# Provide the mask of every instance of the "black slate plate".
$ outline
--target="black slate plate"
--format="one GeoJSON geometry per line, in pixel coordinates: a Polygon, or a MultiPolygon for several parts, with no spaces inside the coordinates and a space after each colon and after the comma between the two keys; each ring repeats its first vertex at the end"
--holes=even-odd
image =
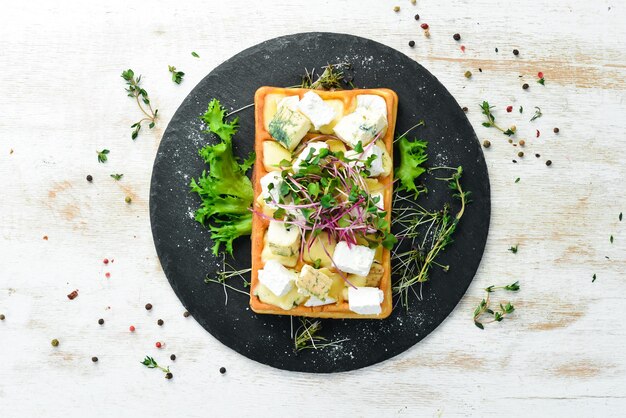
{"type": "MultiPolygon", "coordinates": [[[[150,211],[153,235],[157,252],[166,275],[178,297],[198,322],[222,343],[251,359],[278,368],[297,371],[326,373],[357,369],[386,360],[410,348],[437,327],[455,307],[467,289],[479,265],[487,238],[490,216],[490,189],[486,164],[476,135],[457,102],[429,72],[404,54],[374,41],[349,35],[330,33],[302,33],[269,40],[243,51],[217,67],[197,85],[184,101],[172,119],[164,135],[154,163],[150,199],[150,211]],[[247,296],[230,291],[227,305],[221,285],[203,282],[206,273],[213,274],[220,268],[221,260],[210,253],[210,233],[193,220],[193,213],[199,204],[198,197],[189,193],[188,183],[192,177],[197,177],[205,167],[197,152],[200,147],[217,139],[201,132],[202,126],[198,116],[203,114],[210,99],[216,97],[228,108],[237,109],[251,103],[256,89],[262,85],[287,86],[298,84],[304,68],[319,68],[326,64],[346,61],[353,64],[357,87],[388,87],[400,95],[396,133],[402,133],[422,118],[427,125],[413,132],[429,142],[429,166],[464,166],[463,186],[472,192],[472,200],[455,235],[455,241],[440,258],[440,262],[452,266],[447,274],[436,268],[422,290],[423,300],[412,299],[408,312],[398,306],[387,320],[324,320],[322,334],[330,340],[349,338],[340,347],[294,353],[289,317],[257,315],[249,309],[247,296]]],[[[234,140],[237,155],[244,157],[253,149],[254,133],[253,107],[239,113],[240,129],[234,140]]],[[[444,183],[427,180],[430,194],[419,198],[425,207],[439,208],[451,197],[444,183]]],[[[250,266],[250,240],[243,238],[236,241],[233,264],[239,268],[250,266]]]]}

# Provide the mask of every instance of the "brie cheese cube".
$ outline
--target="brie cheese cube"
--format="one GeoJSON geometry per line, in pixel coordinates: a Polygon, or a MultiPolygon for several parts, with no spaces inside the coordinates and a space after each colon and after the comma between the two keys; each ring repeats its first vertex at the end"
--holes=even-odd
{"type": "Polygon", "coordinates": [[[384,205],[384,198],[382,193],[378,192],[374,193],[370,195],[375,204],[378,208],[379,210],[383,211],[385,210],[384,205]]]}
{"type": "MultiPolygon", "coordinates": [[[[284,147],[290,151],[294,150],[309,130],[311,125],[308,119],[302,114],[296,110],[291,109],[284,103],[283,106],[279,106],[277,112],[270,122],[268,131],[271,136],[284,147]]],[[[285,98],[281,103],[286,100],[291,98],[285,98]]]]}
{"type": "Polygon", "coordinates": [[[279,202],[280,194],[280,188],[283,182],[283,179],[279,171],[273,171],[268,173],[259,180],[262,190],[261,195],[264,200],[271,199],[271,201],[266,203],[267,207],[275,208],[276,206],[274,202],[279,202]]]}
{"type": "Polygon", "coordinates": [[[312,158],[318,155],[321,149],[329,149],[328,145],[324,142],[309,142],[302,152],[298,156],[292,166],[294,172],[298,172],[300,168],[300,164],[304,161],[309,161],[309,156],[312,160],[312,158]]]}
{"type": "Polygon", "coordinates": [[[374,260],[375,250],[371,249],[366,246],[352,244],[350,247],[345,241],[339,241],[336,246],[333,255],[333,259],[337,268],[343,272],[355,274],[361,276],[367,276],[374,260]]]}
{"type": "Polygon", "coordinates": [[[276,221],[270,221],[267,234],[268,245],[273,254],[288,257],[294,256],[299,254],[300,244],[300,230],[297,226],[285,224],[284,222],[276,221]]]}
{"type": "Polygon", "coordinates": [[[353,148],[360,142],[365,146],[370,142],[382,131],[387,128],[387,118],[383,113],[361,108],[357,108],[354,112],[342,118],[334,128],[334,132],[340,139],[353,148]]]}
{"type": "Polygon", "coordinates": [[[309,90],[298,103],[298,110],[308,118],[313,125],[315,130],[319,130],[321,126],[329,124],[335,118],[335,111],[331,106],[324,102],[322,98],[317,94],[309,90]]]}
{"type": "Polygon", "coordinates": [[[312,307],[321,306],[329,304],[336,303],[336,299],[330,297],[326,297],[326,299],[322,300],[314,296],[311,296],[304,304],[305,307],[312,307]]]}
{"type": "Polygon", "coordinates": [[[333,280],[325,274],[309,265],[305,264],[296,280],[296,284],[301,294],[310,296],[314,296],[320,300],[324,300],[328,297],[328,293],[333,283],[333,280]]]}
{"type": "Polygon", "coordinates": [[[387,105],[385,100],[383,97],[376,95],[363,94],[356,96],[356,107],[368,110],[372,110],[380,113],[387,117],[387,105]]]}
{"type": "Polygon", "coordinates": [[[275,260],[268,260],[265,264],[263,269],[258,270],[258,278],[261,284],[267,287],[272,293],[278,297],[286,295],[293,287],[294,281],[297,277],[294,271],[289,270],[275,260]]]}
{"type": "Polygon", "coordinates": [[[375,287],[360,287],[354,288],[350,287],[348,290],[349,309],[356,313],[364,315],[376,315],[382,312],[381,304],[384,299],[384,295],[383,291],[375,287]]]}

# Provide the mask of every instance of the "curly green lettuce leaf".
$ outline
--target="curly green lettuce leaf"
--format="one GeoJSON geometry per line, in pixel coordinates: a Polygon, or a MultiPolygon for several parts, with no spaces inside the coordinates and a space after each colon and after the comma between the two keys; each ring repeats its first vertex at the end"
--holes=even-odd
{"type": "Polygon", "coordinates": [[[402,191],[413,192],[417,196],[420,192],[415,183],[416,179],[427,170],[421,165],[428,160],[426,155],[427,142],[422,140],[409,141],[406,137],[401,137],[399,140],[400,166],[395,171],[395,175],[400,181],[397,191],[402,191]]]}
{"type": "Polygon", "coordinates": [[[198,179],[192,179],[190,183],[191,191],[198,194],[201,199],[201,206],[195,211],[195,220],[211,230],[211,237],[214,242],[212,250],[216,256],[223,244],[228,253],[232,255],[232,243],[236,238],[251,234],[252,214],[250,210],[254,197],[252,184],[246,173],[251,167],[256,157],[252,152],[245,161],[241,162],[233,155],[232,137],[237,131],[237,118],[229,123],[224,120],[225,112],[218,100],[214,99],[209,103],[207,113],[201,118],[207,123],[208,131],[217,135],[222,140],[218,144],[205,146],[198,152],[209,167],[198,179]]]}

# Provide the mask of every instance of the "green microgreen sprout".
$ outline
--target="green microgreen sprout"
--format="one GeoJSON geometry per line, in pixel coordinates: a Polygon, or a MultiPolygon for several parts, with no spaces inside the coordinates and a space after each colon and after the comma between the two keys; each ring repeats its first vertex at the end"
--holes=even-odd
{"type": "Polygon", "coordinates": [[[484,329],[484,324],[501,321],[507,316],[511,315],[515,310],[514,306],[509,302],[499,304],[499,309],[494,311],[490,306],[490,294],[498,290],[502,290],[512,292],[517,292],[520,288],[519,283],[517,280],[516,282],[505,286],[496,286],[492,285],[486,288],[485,287],[486,296],[474,310],[473,320],[475,325],[480,329],[484,329]],[[485,314],[493,316],[490,320],[485,321],[481,321],[481,317],[485,314]]]}
{"type": "Polygon", "coordinates": [[[141,79],[141,75],[135,78],[134,73],[132,69],[127,69],[129,70],[123,71],[121,76],[126,82],[127,87],[126,90],[128,97],[135,98],[139,108],[145,116],[137,122],[132,125],[133,130],[131,134],[132,140],[136,139],[141,128],[143,122],[147,122],[150,129],[154,128],[158,113],[158,109],[153,110],[148,94],[140,85],[141,79]]]}
{"type": "Polygon", "coordinates": [[[317,320],[315,321],[302,317],[299,318],[301,325],[296,331],[294,337],[294,351],[299,352],[306,349],[312,349],[317,350],[332,347],[339,347],[341,343],[349,340],[348,338],[330,342],[324,337],[317,334],[322,329],[321,321],[317,320]]]}
{"type": "Polygon", "coordinates": [[[105,163],[108,159],[108,154],[111,152],[107,149],[103,149],[102,151],[97,151],[97,156],[99,164],[100,163],[105,163]]]}
{"type": "Polygon", "coordinates": [[[237,269],[227,262],[226,263],[225,255],[223,252],[222,257],[222,269],[216,273],[218,278],[209,277],[209,274],[205,278],[205,283],[216,283],[222,285],[223,287],[225,298],[225,305],[227,305],[228,299],[228,294],[227,289],[249,296],[249,292],[243,290],[235,287],[227,283],[228,280],[234,277],[239,277],[242,281],[244,288],[249,288],[251,283],[245,275],[249,274],[252,270],[251,268],[237,269]]]}
{"type": "Polygon", "coordinates": [[[172,81],[177,84],[181,83],[185,74],[185,73],[181,71],[177,71],[176,67],[168,65],[168,70],[172,75],[172,81]]]}
{"type": "Polygon", "coordinates": [[[514,254],[516,254],[518,252],[518,248],[519,244],[514,245],[516,246],[512,246],[507,250],[514,254]]]}
{"type": "Polygon", "coordinates": [[[172,378],[172,374],[170,371],[169,366],[165,368],[159,365],[158,364],[152,357],[148,356],[146,356],[144,360],[140,363],[147,367],[151,369],[158,369],[164,372],[167,379],[171,379],[172,378]]]}

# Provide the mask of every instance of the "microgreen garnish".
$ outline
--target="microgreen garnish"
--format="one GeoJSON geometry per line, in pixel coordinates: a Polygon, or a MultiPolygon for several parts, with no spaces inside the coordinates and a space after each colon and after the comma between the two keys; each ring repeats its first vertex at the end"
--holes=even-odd
{"type": "Polygon", "coordinates": [[[252,226],[252,214],[249,209],[252,203],[254,196],[252,184],[246,173],[254,163],[255,153],[251,153],[245,161],[241,162],[233,155],[232,138],[238,128],[238,117],[228,122],[225,119],[225,111],[218,100],[214,99],[209,103],[206,113],[200,117],[207,124],[207,132],[216,134],[222,141],[214,145],[208,145],[200,150],[199,154],[208,165],[209,170],[204,172],[198,179],[192,179],[190,183],[191,191],[197,193],[202,200],[201,206],[195,213],[195,220],[210,228],[214,244],[212,248],[213,254],[217,254],[221,245],[225,246],[228,253],[232,254],[232,249],[233,240],[241,236],[250,234],[252,226]]]}
{"type": "Polygon", "coordinates": [[[118,181],[125,175],[123,174],[111,174],[110,176],[117,181],[118,181]]]}
{"type": "Polygon", "coordinates": [[[227,305],[228,297],[227,289],[229,289],[245,295],[249,297],[249,292],[243,290],[235,287],[227,282],[230,278],[239,277],[242,281],[243,288],[249,288],[251,283],[249,279],[245,276],[251,272],[251,268],[237,269],[225,260],[225,255],[222,253],[222,269],[216,273],[218,278],[213,278],[208,275],[205,278],[205,283],[216,283],[222,285],[223,287],[225,298],[225,305],[227,305]]]}
{"type": "Polygon", "coordinates": [[[97,151],[98,161],[100,163],[105,163],[108,159],[108,155],[110,151],[108,149],[104,149],[101,151],[97,151]]]}
{"type": "Polygon", "coordinates": [[[517,179],[516,177],[515,183],[518,183],[520,180],[519,176],[517,179]]]}
{"type": "Polygon", "coordinates": [[[592,283],[596,281],[596,274],[594,273],[592,277],[592,283]]]}
{"type": "MultiPolygon", "coordinates": [[[[408,303],[409,291],[413,291],[413,286],[429,280],[431,267],[438,266],[445,271],[449,271],[449,266],[440,265],[436,260],[439,254],[453,241],[452,237],[469,201],[470,192],[463,189],[461,183],[462,167],[455,168],[451,167],[433,167],[429,171],[441,170],[452,171],[451,176],[435,179],[447,182],[454,198],[458,199],[460,206],[457,212],[453,215],[450,204],[446,203],[441,211],[436,210],[430,211],[418,205],[410,205],[406,207],[399,207],[394,203],[393,224],[402,230],[396,234],[401,246],[403,241],[409,244],[408,250],[404,245],[402,251],[396,250],[392,255],[392,260],[399,266],[397,278],[393,285],[394,293],[399,294],[402,305],[408,309],[408,303]],[[422,233],[425,227],[427,232],[422,233]]],[[[396,193],[395,201],[411,200],[396,193]]]]}
{"type": "Polygon", "coordinates": [[[148,356],[146,356],[144,360],[140,363],[149,368],[152,369],[156,368],[166,373],[165,377],[169,379],[172,377],[169,367],[165,368],[159,365],[158,364],[152,357],[148,356]]]}
{"type": "Polygon", "coordinates": [[[352,64],[343,62],[345,63],[328,64],[327,66],[322,67],[323,71],[321,75],[315,79],[315,68],[310,73],[305,67],[305,73],[301,78],[301,84],[296,87],[311,89],[322,89],[326,90],[337,89],[342,89],[345,87],[356,88],[353,82],[352,69],[353,71],[352,64]],[[349,72],[351,74],[345,74],[349,72]]]}
{"type": "Polygon", "coordinates": [[[193,57],[199,58],[200,56],[194,51],[192,51],[191,54],[193,57]]]}
{"type": "Polygon", "coordinates": [[[486,116],[487,121],[482,123],[483,126],[488,127],[493,127],[501,131],[504,135],[511,136],[515,134],[515,129],[512,127],[505,130],[499,126],[495,122],[495,117],[490,109],[496,108],[494,106],[490,106],[487,101],[483,101],[480,107],[481,107],[482,114],[486,116]]]}
{"type": "Polygon", "coordinates": [[[515,309],[513,305],[509,302],[505,304],[501,303],[499,305],[499,309],[495,311],[490,308],[490,294],[498,290],[503,290],[513,292],[519,291],[520,288],[518,280],[516,282],[506,286],[490,286],[485,288],[486,296],[475,309],[473,319],[475,325],[480,329],[484,329],[484,324],[494,322],[500,322],[507,316],[513,313],[515,309]],[[491,319],[487,321],[482,321],[480,320],[483,314],[493,315],[491,319]]]}
{"type": "Polygon", "coordinates": [[[518,248],[519,244],[514,245],[516,246],[512,246],[507,250],[513,253],[514,254],[516,254],[518,252],[518,248]]]}
{"type": "Polygon", "coordinates": [[[137,122],[132,125],[133,130],[131,136],[132,140],[136,139],[141,128],[143,122],[149,122],[149,127],[150,129],[154,128],[158,113],[158,109],[154,110],[152,108],[148,94],[141,86],[140,88],[141,75],[135,78],[133,70],[129,69],[122,72],[121,76],[126,82],[127,86],[126,91],[129,97],[135,98],[139,108],[145,116],[137,122]]]}
{"type": "Polygon", "coordinates": [[[185,73],[181,71],[177,71],[176,67],[168,65],[168,70],[172,75],[172,81],[177,84],[181,83],[185,73]]]}
{"type": "Polygon", "coordinates": [[[535,110],[536,109],[534,114],[530,120],[530,122],[531,122],[539,118],[543,115],[540,108],[535,106],[535,110]]]}
{"type": "Polygon", "coordinates": [[[294,351],[297,352],[307,349],[316,349],[314,350],[323,349],[329,347],[339,347],[342,342],[348,341],[347,338],[336,341],[328,342],[326,338],[319,335],[318,334],[322,327],[320,320],[314,321],[301,317],[299,318],[301,325],[296,331],[294,337],[294,351]]]}

